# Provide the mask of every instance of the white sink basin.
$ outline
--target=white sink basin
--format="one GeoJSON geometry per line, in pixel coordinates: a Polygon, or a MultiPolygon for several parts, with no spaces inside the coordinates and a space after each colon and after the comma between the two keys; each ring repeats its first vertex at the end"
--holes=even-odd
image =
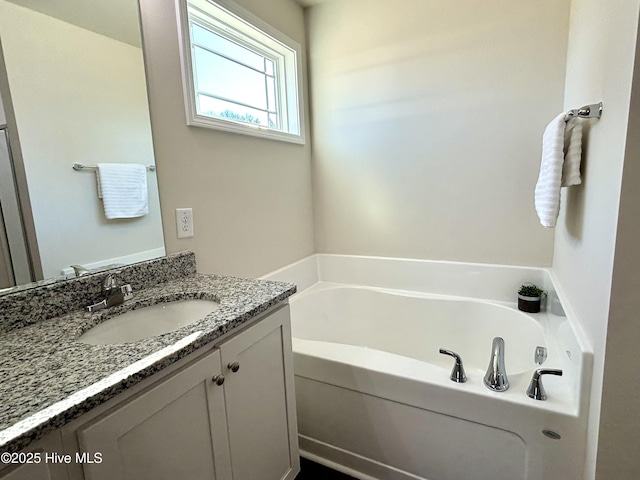
{"type": "Polygon", "coordinates": [[[207,315],[219,308],[218,303],[209,300],[187,299],[166,303],[161,303],[123,313],[95,326],[83,334],[78,341],[83,343],[97,345],[117,344],[135,341],[156,336],[173,331],[202,319],[207,315]]]}

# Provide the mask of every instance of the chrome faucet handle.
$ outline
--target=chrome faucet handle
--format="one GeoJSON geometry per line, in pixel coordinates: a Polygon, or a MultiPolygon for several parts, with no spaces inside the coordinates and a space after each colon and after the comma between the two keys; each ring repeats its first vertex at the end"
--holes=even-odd
{"type": "Polygon", "coordinates": [[[545,401],[547,397],[546,393],[543,387],[541,376],[547,374],[561,376],[563,375],[563,371],[558,369],[536,369],[533,375],[532,379],[526,392],[528,397],[538,400],[545,401]]]}
{"type": "Polygon", "coordinates": [[[125,286],[129,286],[130,285],[124,282],[120,276],[122,272],[121,270],[116,270],[106,274],[102,281],[102,285],[103,293],[109,296],[121,292],[125,286]]]}
{"type": "Polygon", "coordinates": [[[117,276],[120,272],[114,272],[106,275],[103,279],[102,284],[102,288],[103,292],[108,296],[113,294],[118,291],[119,287],[117,276]]]}
{"type": "Polygon", "coordinates": [[[89,312],[94,312],[98,310],[118,305],[133,298],[134,294],[131,285],[127,283],[119,283],[118,278],[121,272],[119,271],[107,273],[102,280],[102,293],[105,297],[99,302],[87,307],[89,312]]]}
{"type": "Polygon", "coordinates": [[[443,349],[439,349],[439,353],[451,356],[455,359],[455,363],[452,370],[450,377],[451,380],[457,383],[466,383],[467,379],[464,369],[461,357],[456,353],[452,351],[443,349]]]}
{"type": "Polygon", "coordinates": [[[90,270],[85,267],[81,265],[71,265],[71,268],[73,268],[75,276],[77,277],[91,273],[90,272],[90,270]]]}

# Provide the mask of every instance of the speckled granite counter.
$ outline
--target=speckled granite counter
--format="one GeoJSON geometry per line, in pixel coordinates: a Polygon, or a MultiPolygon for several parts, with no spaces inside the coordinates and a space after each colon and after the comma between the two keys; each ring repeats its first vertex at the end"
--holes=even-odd
{"type": "MultiPolygon", "coordinates": [[[[12,328],[5,327],[0,340],[1,363],[0,370],[0,451],[17,451],[48,432],[60,427],[160,370],[258,315],[295,293],[295,285],[285,283],[199,274],[195,273],[195,259],[177,256],[176,260],[184,266],[178,274],[167,272],[175,280],[160,279],[155,286],[134,290],[135,298],[124,304],[94,313],[78,310],[56,317],[38,321],[24,311],[42,311],[42,306],[33,307],[34,298],[40,298],[45,305],[48,294],[36,289],[23,299],[31,299],[31,308],[22,308],[22,318],[16,312],[9,322],[12,328]],[[121,312],[161,302],[168,302],[181,298],[197,298],[217,301],[221,307],[201,320],[161,336],[120,345],[88,345],[75,341],[93,326],[121,312]]],[[[135,271],[121,273],[124,280],[135,271]]],[[[154,267],[152,261],[142,265],[154,267]]],[[[3,297],[0,301],[13,305],[3,297]]],[[[92,282],[90,278],[82,281],[92,282]]]]}

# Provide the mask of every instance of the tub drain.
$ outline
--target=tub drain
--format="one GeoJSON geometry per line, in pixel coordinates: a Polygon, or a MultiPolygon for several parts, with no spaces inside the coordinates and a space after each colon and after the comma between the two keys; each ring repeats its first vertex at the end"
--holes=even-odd
{"type": "Polygon", "coordinates": [[[542,432],[543,435],[551,439],[557,440],[561,439],[561,435],[558,433],[554,431],[547,429],[543,429],[542,432]]]}

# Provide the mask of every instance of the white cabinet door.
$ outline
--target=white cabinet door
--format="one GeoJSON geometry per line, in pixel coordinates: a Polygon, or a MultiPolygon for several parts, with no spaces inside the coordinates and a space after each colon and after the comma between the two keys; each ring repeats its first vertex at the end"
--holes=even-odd
{"type": "Polygon", "coordinates": [[[102,462],[83,465],[86,480],[231,480],[231,472],[223,393],[223,387],[212,382],[212,377],[221,373],[220,352],[215,350],[206,356],[166,379],[90,423],[78,429],[78,438],[81,451],[90,455],[101,454],[102,462]]]}
{"type": "Polygon", "coordinates": [[[289,306],[285,305],[254,325],[219,346],[222,357],[223,372],[226,379],[224,386],[225,404],[227,412],[230,452],[234,480],[292,480],[299,471],[299,462],[293,379],[289,306]],[[232,370],[234,362],[240,367],[236,373],[232,370]]]}
{"type": "Polygon", "coordinates": [[[37,464],[24,464],[16,465],[15,469],[10,469],[6,474],[4,471],[0,472],[0,479],[5,480],[53,480],[56,478],[52,472],[49,465],[42,463],[37,464]]]}
{"type": "MultiPolygon", "coordinates": [[[[63,450],[59,430],[47,436],[44,437],[30,446],[12,459],[19,463],[13,463],[0,470],[0,480],[68,480],[66,464],[62,462],[63,450]],[[57,453],[57,457],[52,456],[57,453]]],[[[76,461],[73,456],[71,461],[76,461]]]]}

